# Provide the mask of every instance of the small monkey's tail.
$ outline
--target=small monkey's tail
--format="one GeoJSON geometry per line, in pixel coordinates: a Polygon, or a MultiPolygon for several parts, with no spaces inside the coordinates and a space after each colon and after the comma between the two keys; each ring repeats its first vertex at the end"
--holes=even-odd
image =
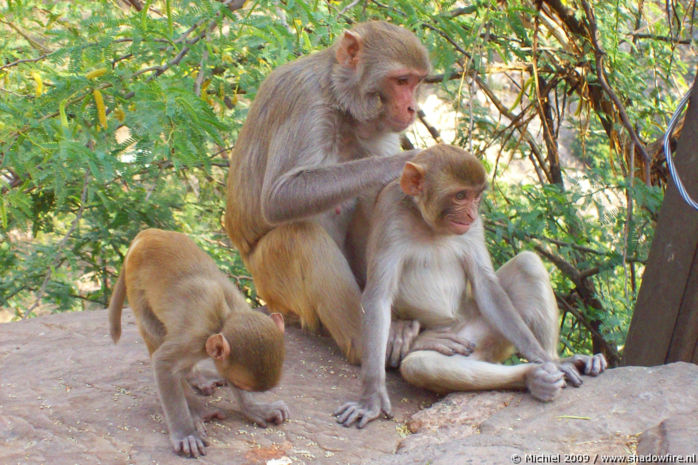
{"type": "Polygon", "coordinates": [[[123,269],[116,283],[112,294],[108,309],[108,314],[110,330],[110,334],[115,344],[119,341],[121,333],[121,318],[123,305],[124,303],[126,290],[123,269]]]}

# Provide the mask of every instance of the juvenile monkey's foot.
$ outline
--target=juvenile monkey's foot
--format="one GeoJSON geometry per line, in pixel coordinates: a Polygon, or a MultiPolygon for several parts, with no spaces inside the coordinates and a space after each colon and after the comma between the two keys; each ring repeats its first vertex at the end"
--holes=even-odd
{"type": "Polygon", "coordinates": [[[215,419],[221,420],[226,418],[226,416],[222,410],[215,408],[211,409],[207,409],[200,414],[199,417],[203,422],[209,422],[215,419]]]}
{"type": "Polygon", "coordinates": [[[222,410],[214,407],[208,407],[204,401],[199,397],[190,392],[186,396],[190,412],[195,422],[197,429],[201,435],[205,437],[206,433],[206,429],[203,423],[218,419],[225,419],[226,416],[222,410]]]}
{"type": "Polygon", "coordinates": [[[208,443],[204,436],[197,431],[190,434],[172,434],[170,437],[175,453],[186,457],[197,458],[206,454],[205,447],[208,443]]]}
{"type": "Polygon", "coordinates": [[[223,386],[227,383],[217,373],[206,371],[196,368],[194,368],[186,377],[187,382],[201,395],[209,396],[212,395],[216,388],[220,386],[223,386]]]}
{"type": "Polygon", "coordinates": [[[607,362],[603,354],[598,353],[592,356],[586,355],[574,355],[562,361],[562,366],[572,366],[578,373],[580,372],[585,375],[592,376],[596,376],[606,370],[607,366],[607,362]]]}
{"type": "Polygon", "coordinates": [[[348,428],[353,424],[356,423],[357,428],[362,428],[368,423],[383,414],[388,418],[392,418],[391,405],[386,389],[374,393],[358,402],[347,402],[333,413],[337,418],[337,422],[348,428]]]}
{"type": "Polygon", "coordinates": [[[551,401],[557,397],[565,386],[565,374],[553,363],[548,363],[532,365],[526,376],[526,385],[531,395],[539,400],[546,402],[551,401]]]}
{"type": "Polygon", "coordinates": [[[476,346],[474,343],[464,338],[449,328],[426,330],[419,335],[412,348],[412,351],[423,350],[432,350],[448,356],[457,355],[468,356],[475,350],[476,346]]]}
{"type": "Polygon", "coordinates": [[[261,427],[266,427],[270,424],[280,425],[289,418],[290,414],[287,405],[282,401],[277,401],[270,403],[251,403],[249,402],[242,406],[242,414],[249,420],[261,427]]]}
{"type": "MultiPolygon", "coordinates": [[[[197,423],[201,423],[203,426],[203,423],[212,421],[217,419],[222,420],[226,418],[226,416],[222,410],[217,408],[208,408],[204,406],[192,411],[192,415],[198,420],[197,423]]],[[[205,432],[205,429],[202,430],[205,432]]]]}
{"type": "Polygon", "coordinates": [[[195,426],[197,431],[203,440],[206,441],[207,437],[207,432],[205,424],[207,422],[209,422],[215,419],[225,419],[225,416],[222,410],[215,408],[213,409],[205,409],[198,411],[192,411],[192,415],[194,420],[195,426]]]}
{"type": "Polygon", "coordinates": [[[391,323],[389,337],[386,352],[386,366],[397,368],[410,351],[413,343],[419,334],[420,328],[420,324],[418,320],[393,320],[391,323]]]}

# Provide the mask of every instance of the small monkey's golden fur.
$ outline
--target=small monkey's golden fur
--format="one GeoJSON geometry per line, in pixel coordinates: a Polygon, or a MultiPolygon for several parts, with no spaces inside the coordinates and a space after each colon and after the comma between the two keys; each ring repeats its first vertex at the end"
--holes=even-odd
{"type": "MultiPolygon", "coordinates": [[[[125,288],[127,297],[138,322],[139,330],[151,354],[167,339],[186,337],[181,342],[195,351],[194,355],[206,356],[205,345],[209,336],[220,332],[226,337],[231,349],[227,364],[242,365],[252,372],[255,381],[254,390],[268,390],[278,383],[285,354],[283,334],[268,316],[251,310],[245,299],[205,252],[186,236],[176,232],[148,229],[138,234],[131,245],[114,292],[115,297],[122,298],[125,288]]],[[[110,331],[115,342],[119,340],[121,307],[114,298],[109,307],[110,331]]]]}
{"type": "MultiPolygon", "coordinates": [[[[211,357],[220,375],[232,385],[247,391],[263,391],[274,387],[280,380],[284,358],[283,319],[277,314],[270,316],[251,310],[242,295],[216,266],[212,259],[184,234],[148,228],[137,235],[129,248],[108,309],[111,336],[116,344],[121,336],[121,315],[125,296],[133,310],[138,326],[152,359],[161,401],[174,447],[177,452],[191,456],[203,455],[205,442],[200,431],[205,416],[187,391],[185,379],[198,361],[211,357]]],[[[284,407],[273,412],[283,421],[286,414],[284,407]]]]}

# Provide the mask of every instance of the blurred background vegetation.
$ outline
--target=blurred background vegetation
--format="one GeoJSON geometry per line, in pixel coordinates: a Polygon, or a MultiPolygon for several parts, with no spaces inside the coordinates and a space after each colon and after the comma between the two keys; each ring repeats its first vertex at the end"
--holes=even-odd
{"type": "Polygon", "coordinates": [[[227,158],[260,82],[276,66],[330,45],[351,23],[372,19],[389,20],[415,31],[432,53],[433,72],[422,92],[419,119],[403,138],[403,146],[425,147],[440,141],[466,147],[483,159],[491,176],[491,188],[484,206],[490,251],[498,265],[522,249],[534,249],[546,259],[560,305],[563,350],[604,352],[612,363],[619,361],[667,177],[659,140],[675,107],[692,82],[696,66],[695,0],[620,0],[597,2],[576,0],[450,1],[408,0],[230,0],[226,1],[132,0],[89,1],[5,0],[0,7],[0,321],[17,320],[44,313],[105,307],[129,242],[138,231],[148,225],[190,233],[254,301],[254,286],[222,229],[227,158]]]}

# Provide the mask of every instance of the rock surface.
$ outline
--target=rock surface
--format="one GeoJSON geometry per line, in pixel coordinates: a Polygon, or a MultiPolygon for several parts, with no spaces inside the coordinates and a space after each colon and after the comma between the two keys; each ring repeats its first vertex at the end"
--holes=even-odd
{"type": "Polygon", "coordinates": [[[418,412],[408,423],[410,430],[416,433],[403,440],[395,457],[382,459],[381,464],[429,463],[433,465],[526,463],[605,463],[603,456],[623,457],[673,454],[682,457],[689,457],[696,463],[698,451],[698,366],[686,362],[656,367],[626,367],[610,370],[596,378],[586,378],[581,388],[566,388],[558,399],[550,403],[541,403],[529,396],[513,392],[458,393],[449,395],[428,409],[418,412]]]}
{"type": "MultiPolygon", "coordinates": [[[[520,392],[459,393],[440,398],[405,384],[394,372],[387,377],[395,417],[391,420],[377,420],[362,430],[339,427],[330,413],[346,400],[357,398],[359,391],[358,368],[348,365],[327,338],[309,335],[296,328],[286,329],[287,358],[281,386],[259,397],[270,400],[283,399],[290,406],[292,418],[285,424],[264,429],[249,424],[235,411],[236,406],[227,388],[219,388],[208,402],[229,412],[228,418],[208,424],[210,444],[206,456],[197,460],[202,464],[280,465],[295,464],[431,464],[436,465],[534,463],[565,463],[565,454],[580,454],[581,463],[602,463],[602,455],[618,456],[675,454],[695,459],[698,449],[698,366],[684,363],[648,368],[628,367],[611,370],[597,378],[586,378],[583,387],[566,389],[558,400],[545,405],[520,392]]],[[[0,464],[152,464],[193,463],[171,453],[146,349],[139,337],[130,311],[125,311],[122,339],[115,347],[108,336],[106,311],[96,311],[47,316],[23,322],[0,324],[0,464]]]]}
{"type": "MultiPolygon", "coordinates": [[[[93,464],[156,464],[197,463],[177,456],[172,452],[156,390],[147,350],[137,331],[131,310],[123,312],[123,328],[120,342],[115,346],[109,337],[106,311],[93,311],[55,315],[0,325],[0,464],[88,465],[93,464]]],[[[369,430],[347,429],[336,423],[332,414],[345,400],[356,400],[359,392],[359,368],[346,363],[329,339],[306,334],[297,328],[286,328],[287,355],[282,382],[278,387],[257,397],[271,401],[281,399],[290,407],[291,419],[285,424],[264,429],[250,424],[237,412],[232,393],[226,388],[218,388],[208,402],[230,413],[227,418],[210,423],[207,428],[210,442],[206,456],[198,459],[199,464],[264,464],[277,465],[310,463],[333,464],[357,463],[367,458],[393,453],[402,437],[409,433],[405,422],[422,407],[436,400],[435,396],[407,385],[397,375],[389,376],[389,388],[393,394],[394,419],[374,423],[369,430]]]]}

